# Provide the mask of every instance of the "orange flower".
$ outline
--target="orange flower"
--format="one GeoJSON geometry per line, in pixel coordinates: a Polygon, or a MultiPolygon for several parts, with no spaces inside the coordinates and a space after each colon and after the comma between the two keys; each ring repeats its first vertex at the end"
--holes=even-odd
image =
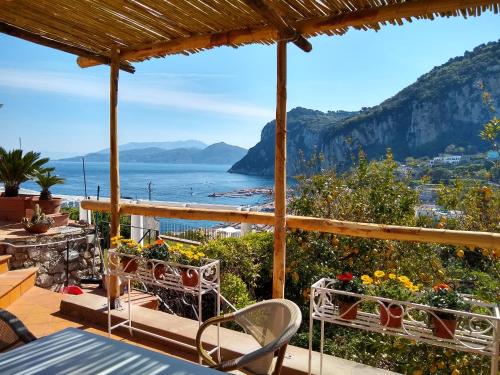
{"type": "Polygon", "coordinates": [[[450,286],[446,284],[442,283],[443,284],[438,284],[433,287],[433,288],[437,293],[440,290],[449,290],[450,288],[450,286]]]}
{"type": "Polygon", "coordinates": [[[163,245],[164,241],[160,239],[157,239],[156,241],[156,245],[163,245]]]}

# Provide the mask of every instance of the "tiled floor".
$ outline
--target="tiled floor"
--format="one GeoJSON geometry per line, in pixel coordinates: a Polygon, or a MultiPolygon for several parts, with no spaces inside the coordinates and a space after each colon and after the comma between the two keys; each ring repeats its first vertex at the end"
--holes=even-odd
{"type": "MultiPolygon", "coordinates": [[[[38,287],[34,287],[29,290],[19,299],[9,306],[7,310],[17,316],[28,328],[35,336],[40,337],[45,336],[69,327],[79,328],[100,335],[107,335],[105,328],[70,320],[59,313],[59,307],[63,294],[52,292],[38,287]]],[[[113,339],[139,346],[166,354],[165,347],[157,343],[142,339],[129,340],[112,334],[113,339]]],[[[176,355],[170,349],[168,355],[176,355]]]]}
{"type": "MultiPolygon", "coordinates": [[[[60,303],[64,295],[39,288],[33,287],[7,308],[11,312],[24,322],[30,331],[37,337],[45,336],[69,327],[79,328],[100,335],[107,335],[106,328],[71,320],[72,319],[59,313],[60,303]]],[[[330,356],[325,356],[324,375],[356,375],[360,374],[367,375],[384,375],[395,374],[384,370],[374,368],[357,363],[330,356]]],[[[195,353],[189,354],[184,350],[180,352],[170,345],[163,345],[156,342],[140,338],[135,339],[128,335],[118,336],[113,334],[111,338],[127,343],[166,354],[197,362],[197,357],[195,353]]],[[[289,355],[285,361],[284,373],[291,374],[305,374],[307,370],[307,350],[295,347],[289,346],[287,351],[289,355]]],[[[313,372],[317,373],[316,369],[319,365],[319,353],[313,352],[313,372]]],[[[240,347],[241,342],[237,342],[240,347]]]]}

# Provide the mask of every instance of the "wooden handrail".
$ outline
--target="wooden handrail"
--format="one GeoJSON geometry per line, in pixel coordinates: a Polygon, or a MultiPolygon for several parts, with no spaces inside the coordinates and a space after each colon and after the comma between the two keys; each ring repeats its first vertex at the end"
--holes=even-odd
{"type": "MultiPolygon", "coordinates": [[[[396,240],[471,246],[490,249],[500,249],[500,233],[438,229],[367,223],[362,223],[321,218],[287,215],[286,223],[288,228],[322,232],[357,237],[390,240],[396,240]]],[[[232,222],[240,222],[270,225],[274,225],[274,214],[270,213],[254,212],[231,210],[220,210],[163,206],[159,205],[123,203],[120,207],[120,214],[151,216],[167,218],[232,222]]],[[[94,211],[110,211],[110,201],[85,200],[80,203],[82,208],[94,211]]]]}

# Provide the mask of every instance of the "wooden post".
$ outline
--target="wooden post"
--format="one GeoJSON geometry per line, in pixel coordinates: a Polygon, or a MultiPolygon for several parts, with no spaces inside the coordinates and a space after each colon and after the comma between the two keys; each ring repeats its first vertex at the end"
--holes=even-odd
{"type": "Polygon", "coordinates": [[[275,211],[274,234],[273,282],[273,298],[284,298],[285,274],[286,252],[286,94],[287,62],[286,41],[278,41],[277,46],[277,90],[275,144],[275,211]]]}
{"type": "MultiPolygon", "coordinates": [[[[119,76],[120,56],[117,47],[113,46],[111,51],[110,88],[110,197],[111,213],[110,238],[119,235],[120,231],[120,191],[119,168],[118,139],[118,123],[117,119],[118,103],[118,82],[119,76]]],[[[120,295],[118,277],[116,276],[111,276],[109,282],[109,292],[111,300],[111,307],[115,308],[120,295]]]]}

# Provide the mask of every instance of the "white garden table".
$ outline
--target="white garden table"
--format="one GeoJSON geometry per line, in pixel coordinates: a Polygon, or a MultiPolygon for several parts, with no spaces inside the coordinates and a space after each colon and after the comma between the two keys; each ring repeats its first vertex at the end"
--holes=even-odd
{"type": "Polygon", "coordinates": [[[0,355],[0,374],[5,375],[22,375],[95,374],[106,375],[110,374],[137,375],[141,374],[198,375],[222,374],[221,372],[189,362],[88,332],[73,328],[68,328],[0,355]]]}

